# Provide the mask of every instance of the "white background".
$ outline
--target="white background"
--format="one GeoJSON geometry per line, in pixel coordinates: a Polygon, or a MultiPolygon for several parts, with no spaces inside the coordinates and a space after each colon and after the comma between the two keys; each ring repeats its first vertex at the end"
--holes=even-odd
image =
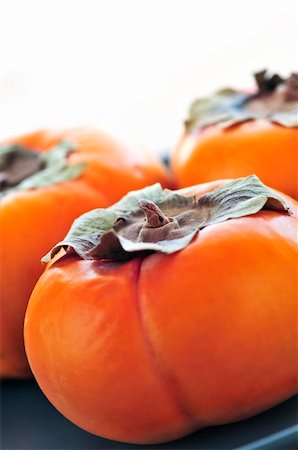
{"type": "Polygon", "coordinates": [[[44,127],[60,127],[86,124],[95,125],[119,137],[133,139],[156,151],[163,150],[172,146],[180,133],[189,103],[197,96],[207,94],[223,85],[252,86],[250,73],[267,67],[285,75],[297,66],[298,47],[297,36],[297,2],[292,0],[223,1],[127,0],[79,0],[1,0],[0,47],[0,138],[44,127]]]}

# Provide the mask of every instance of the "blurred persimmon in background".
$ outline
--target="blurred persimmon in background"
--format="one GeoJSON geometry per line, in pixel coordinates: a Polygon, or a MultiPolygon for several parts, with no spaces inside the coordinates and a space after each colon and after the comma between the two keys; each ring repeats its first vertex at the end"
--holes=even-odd
{"type": "Polygon", "coordinates": [[[32,290],[43,270],[40,259],[46,251],[64,236],[73,221],[77,216],[90,209],[107,206],[117,200],[127,192],[158,181],[165,185],[170,183],[168,175],[158,159],[143,151],[137,151],[123,145],[96,129],[79,128],[58,132],[44,130],[12,139],[1,145],[0,149],[1,185],[0,208],[0,247],[1,279],[1,364],[0,373],[1,377],[24,376],[30,373],[23,346],[23,323],[26,307],[32,290]]]}
{"type": "Polygon", "coordinates": [[[242,177],[255,173],[264,183],[293,197],[298,199],[298,166],[297,162],[298,144],[298,74],[293,74],[285,79],[277,75],[268,76],[266,70],[255,75],[258,88],[253,94],[231,89],[222,89],[212,96],[196,100],[191,106],[188,119],[185,124],[185,130],[172,155],[172,168],[177,182],[180,187],[226,178],[242,177]]]}

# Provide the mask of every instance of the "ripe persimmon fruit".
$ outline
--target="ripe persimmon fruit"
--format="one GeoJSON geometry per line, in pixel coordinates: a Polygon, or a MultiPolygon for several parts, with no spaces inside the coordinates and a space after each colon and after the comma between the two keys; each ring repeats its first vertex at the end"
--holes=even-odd
{"type": "Polygon", "coordinates": [[[183,187],[198,183],[202,183],[224,178],[231,178],[242,177],[254,173],[266,184],[297,199],[298,193],[298,74],[292,74],[287,80],[275,75],[269,78],[264,71],[256,75],[258,90],[250,94],[231,89],[224,89],[209,97],[196,100],[191,106],[188,119],[185,124],[185,129],[171,157],[171,164],[178,186],[183,187]]]}
{"type": "Polygon", "coordinates": [[[90,432],[110,439],[141,444],[163,442],[180,437],[205,426],[226,423],[248,417],[274,405],[295,394],[298,388],[297,355],[296,281],[297,271],[297,205],[295,201],[266,187],[256,176],[227,182],[219,181],[178,191],[163,190],[157,185],[130,193],[111,207],[86,213],[75,221],[65,239],[56,245],[44,260],[49,261],[31,296],[25,318],[25,346],[31,368],[43,392],[58,410],[77,425],[90,432]]]}
{"type": "Polygon", "coordinates": [[[32,290],[43,270],[40,259],[47,249],[63,237],[74,219],[84,212],[98,206],[107,206],[123,196],[129,190],[139,188],[155,181],[168,185],[169,181],[167,173],[158,160],[149,154],[135,152],[95,129],[79,128],[61,132],[41,131],[13,139],[0,146],[0,254],[1,288],[0,311],[1,309],[0,338],[1,350],[0,373],[1,377],[22,376],[30,374],[23,343],[23,324],[26,307],[32,290]]]}

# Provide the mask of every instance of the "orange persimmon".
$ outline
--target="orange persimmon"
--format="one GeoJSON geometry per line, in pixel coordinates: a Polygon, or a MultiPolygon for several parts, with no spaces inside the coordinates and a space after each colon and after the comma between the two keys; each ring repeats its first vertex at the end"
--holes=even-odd
{"type": "Polygon", "coordinates": [[[297,199],[298,191],[298,75],[294,74],[286,81],[275,75],[270,78],[263,72],[257,75],[259,90],[253,94],[246,94],[242,92],[228,89],[220,91],[209,98],[199,99],[193,103],[190,109],[189,119],[185,122],[185,130],[172,154],[171,163],[178,187],[188,186],[193,184],[207,182],[218,179],[240,177],[255,173],[264,183],[297,199]]]}
{"type": "Polygon", "coordinates": [[[45,259],[49,264],[33,291],[26,314],[24,331],[26,351],[31,368],[43,392],[58,410],[77,425],[92,433],[112,439],[133,443],[157,443],[180,437],[202,427],[239,420],[257,413],[293,395],[298,389],[297,356],[296,281],[297,271],[297,205],[294,201],[267,188],[255,176],[230,182],[215,182],[179,191],[164,191],[157,185],[131,193],[111,208],[95,210],[76,220],[64,241],[60,242],[45,259]]]}
{"type": "Polygon", "coordinates": [[[0,184],[1,188],[0,201],[0,230],[1,312],[0,330],[1,358],[0,375],[5,377],[14,376],[23,376],[30,373],[24,350],[23,339],[23,323],[26,306],[33,288],[43,270],[40,259],[46,250],[64,236],[75,217],[97,206],[108,206],[132,188],[139,188],[155,181],[168,185],[168,177],[162,165],[153,157],[142,152],[137,153],[95,129],[78,128],[62,132],[41,131],[10,140],[0,147],[0,184]]]}

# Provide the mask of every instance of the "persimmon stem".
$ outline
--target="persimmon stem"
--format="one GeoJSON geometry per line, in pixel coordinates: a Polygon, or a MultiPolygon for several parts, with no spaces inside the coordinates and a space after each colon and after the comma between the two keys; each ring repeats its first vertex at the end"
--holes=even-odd
{"type": "Polygon", "coordinates": [[[140,199],[142,200],[139,200],[138,204],[142,210],[146,218],[145,227],[150,228],[157,228],[162,226],[168,223],[170,223],[170,220],[154,202],[144,199],[140,199]]]}

